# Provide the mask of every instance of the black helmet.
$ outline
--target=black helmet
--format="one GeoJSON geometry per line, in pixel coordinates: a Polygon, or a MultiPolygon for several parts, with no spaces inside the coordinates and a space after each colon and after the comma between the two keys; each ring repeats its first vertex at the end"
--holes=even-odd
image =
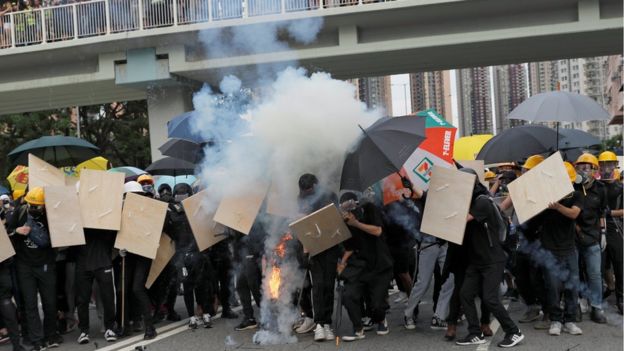
{"type": "Polygon", "coordinates": [[[314,186],[314,185],[318,184],[318,180],[316,176],[312,174],[307,173],[302,175],[299,179],[298,183],[300,191],[302,191],[302,192],[311,190],[314,186]]]}

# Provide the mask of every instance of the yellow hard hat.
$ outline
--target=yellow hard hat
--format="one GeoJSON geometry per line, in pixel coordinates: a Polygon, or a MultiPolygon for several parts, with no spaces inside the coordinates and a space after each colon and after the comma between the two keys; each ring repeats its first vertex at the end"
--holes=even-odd
{"type": "Polygon", "coordinates": [[[581,178],[577,173],[574,166],[570,163],[566,161],[567,162],[564,162],[565,167],[570,180],[573,183],[580,183],[581,179],[581,178]]]}
{"type": "Polygon", "coordinates": [[[580,156],[579,156],[575,163],[577,164],[582,163],[592,164],[594,167],[598,168],[599,166],[598,159],[593,155],[589,153],[584,153],[580,156]]]}
{"type": "Polygon", "coordinates": [[[533,155],[528,158],[527,159],[523,166],[523,168],[528,169],[530,170],[539,164],[543,161],[544,161],[544,157],[540,155],[533,155]]]}
{"type": "Polygon", "coordinates": [[[16,199],[23,197],[25,193],[25,189],[21,189],[21,188],[13,191],[12,195],[14,200],[18,200],[16,199]]]}
{"type": "Polygon", "coordinates": [[[496,178],[496,174],[495,173],[491,171],[486,171],[488,172],[485,172],[484,178],[486,181],[490,180],[494,178],[496,178]]]}
{"type": "Polygon", "coordinates": [[[148,174],[143,174],[137,178],[137,182],[142,185],[145,185],[145,183],[154,185],[154,181],[152,176],[148,174]]]}
{"type": "Polygon", "coordinates": [[[610,151],[604,151],[599,155],[598,160],[600,162],[618,162],[617,157],[615,153],[610,151]]]}
{"type": "Polygon", "coordinates": [[[25,200],[28,204],[40,206],[45,204],[44,189],[41,187],[36,187],[30,190],[29,190],[25,197],[25,200]]]}

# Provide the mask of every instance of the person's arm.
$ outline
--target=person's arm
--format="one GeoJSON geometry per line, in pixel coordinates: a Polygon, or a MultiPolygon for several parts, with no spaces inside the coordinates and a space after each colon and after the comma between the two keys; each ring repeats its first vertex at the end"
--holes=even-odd
{"type": "Polygon", "coordinates": [[[338,274],[341,274],[344,270],[347,264],[347,262],[350,257],[353,253],[353,251],[345,251],[340,261],[337,266],[337,270],[338,274]]]}
{"type": "Polygon", "coordinates": [[[374,236],[380,236],[382,233],[382,227],[374,225],[366,224],[358,221],[352,213],[345,213],[344,217],[346,221],[347,225],[354,227],[374,236]]]}
{"type": "Polygon", "coordinates": [[[619,209],[617,210],[611,210],[610,213],[611,217],[623,217],[624,215],[624,209],[619,209]]]}
{"type": "Polygon", "coordinates": [[[510,196],[507,196],[502,202],[500,205],[501,210],[505,211],[513,206],[513,203],[510,196]]]}
{"type": "Polygon", "coordinates": [[[578,217],[581,212],[581,210],[578,206],[567,207],[557,202],[553,203],[550,203],[548,207],[550,209],[558,211],[560,213],[566,217],[574,220],[578,217]]]}
{"type": "Polygon", "coordinates": [[[498,177],[496,180],[489,190],[490,194],[494,195],[497,192],[500,185],[500,180],[498,177]]]}

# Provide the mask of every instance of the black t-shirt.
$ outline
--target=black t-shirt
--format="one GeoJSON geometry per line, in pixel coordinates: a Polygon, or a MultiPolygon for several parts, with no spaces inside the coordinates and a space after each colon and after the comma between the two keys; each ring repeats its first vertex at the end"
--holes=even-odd
{"type": "Polygon", "coordinates": [[[198,248],[182,204],[174,203],[170,203],[168,209],[164,227],[164,231],[175,241],[176,253],[180,254],[192,252],[198,252],[198,248]]]}
{"type": "MultiPolygon", "coordinates": [[[[609,210],[615,210],[622,209],[623,195],[623,187],[620,182],[614,181],[615,182],[604,183],[606,189],[607,197],[607,202],[609,210]]],[[[611,217],[609,211],[607,214],[607,231],[610,233],[616,232],[618,229],[617,223],[619,224],[619,228],[622,228],[623,224],[622,217],[611,217]]]]}
{"type": "Polygon", "coordinates": [[[576,221],[583,233],[592,237],[599,241],[600,235],[600,220],[603,216],[607,207],[607,193],[604,184],[598,181],[594,181],[591,187],[583,192],[583,189],[579,190],[583,199],[583,204],[582,211],[576,221]]]}
{"type": "MultiPolygon", "coordinates": [[[[383,235],[377,236],[367,233],[355,227],[349,226],[352,237],[344,242],[345,250],[354,252],[353,255],[356,259],[362,260],[366,262],[364,272],[380,272],[392,267],[392,259],[383,235]]],[[[355,215],[361,223],[382,227],[382,220],[381,213],[377,207],[371,203],[366,203],[361,208],[361,214],[355,215]]]]}
{"type": "Polygon", "coordinates": [[[86,228],[84,230],[86,244],[81,246],[74,247],[73,250],[76,256],[76,264],[84,270],[91,271],[112,266],[112,252],[117,232],[112,230],[106,230],[86,228]]]}
{"type": "Polygon", "coordinates": [[[407,204],[408,199],[403,201],[395,201],[384,206],[383,211],[383,220],[384,232],[388,246],[398,248],[404,248],[409,247],[412,238],[416,236],[417,229],[420,224],[420,212],[413,202],[407,204]]]}
{"type": "MultiPolygon", "coordinates": [[[[558,256],[563,256],[575,251],[575,239],[576,235],[575,220],[569,218],[555,210],[547,209],[536,217],[531,220],[531,226],[536,225],[539,233],[541,241],[543,247],[549,250],[558,256]]],[[[567,208],[577,207],[582,210],[583,202],[582,195],[579,191],[575,191],[571,194],[558,202],[567,208]]]]}
{"type": "MultiPolygon", "coordinates": [[[[38,267],[55,264],[56,258],[56,250],[50,247],[46,248],[40,248],[27,236],[15,233],[11,238],[16,254],[16,262],[21,264],[38,267]]],[[[26,210],[22,208],[20,210],[13,229],[23,226],[26,222],[28,215],[26,210]]],[[[36,222],[48,228],[48,224],[45,215],[40,218],[32,219],[36,222]]]]}
{"type": "Polygon", "coordinates": [[[485,224],[493,228],[496,221],[496,209],[490,199],[485,196],[477,196],[472,202],[469,213],[475,218],[467,223],[463,245],[467,246],[469,251],[470,263],[478,265],[486,265],[505,262],[506,256],[498,237],[495,233],[488,233],[485,224]]]}

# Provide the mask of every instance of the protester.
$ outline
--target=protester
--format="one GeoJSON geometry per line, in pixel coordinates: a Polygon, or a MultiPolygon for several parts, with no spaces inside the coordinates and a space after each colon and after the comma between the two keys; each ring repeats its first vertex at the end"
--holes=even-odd
{"type": "Polygon", "coordinates": [[[0,262],[0,318],[4,323],[8,332],[8,336],[11,342],[13,351],[25,351],[25,348],[21,345],[20,336],[19,324],[18,324],[16,307],[12,300],[13,294],[13,285],[9,266],[10,262],[9,261],[0,262]]]}
{"type": "Polygon", "coordinates": [[[583,195],[583,208],[581,214],[577,219],[578,231],[577,242],[581,258],[585,265],[587,277],[588,292],[584,293],[592,308],[590,317],[592,321],[602,324],[607,323],[602,306],[602,292],[601,254],[606,248],[606,221],[604,215],[607,208],[607,194],[605,185],[595,179],[599,168],[598,160],[593,154],[584,153],[576,160],[575,169],[582,177],[581,191],[583,195]]]}
{"type": "Polygon", "coordinates": [[[470,251],[469,260],[465,278],[460,293],[461,302],[467,319],[469,335],[455,342],[459,345],[469,345],[486,343],[481,330],[475,304],[475,299],[481,291],[483,300],[489,311],[497,318],[506,336],[498,345],[502,347],[513,347],[523,340],[524,336],[509,316],[498,297],[498,288],[502,278],[506,257],[498,236],[491,232],[496,226],[497,209],[489,197],[487,189],[479,182],[476,172],[469,168],[462,168],[460,171],[475,175],[475,182],[464,240],[470,251]]]}
{"type": "Polygon", "coordinates": [[[388,286],[393,276],[392,259],[383,235],[381,212],[375,205],[370,202],[360,205],[357,196],[351,192],[346,192],[340,197],[341,209],[345,220],[353,237],[344,242],[345,251],[338,266],[338,272],[345,281],[343,302],[353,326],[353,333],[342,337],[346,341],[353,341],[365,338],[362,320],[362,300],[365,299],[373,323],[377,324],[377,335],[385,335],[389,333],[388,323],[385,315],[389,307],[387,303],[388,286]]]}

